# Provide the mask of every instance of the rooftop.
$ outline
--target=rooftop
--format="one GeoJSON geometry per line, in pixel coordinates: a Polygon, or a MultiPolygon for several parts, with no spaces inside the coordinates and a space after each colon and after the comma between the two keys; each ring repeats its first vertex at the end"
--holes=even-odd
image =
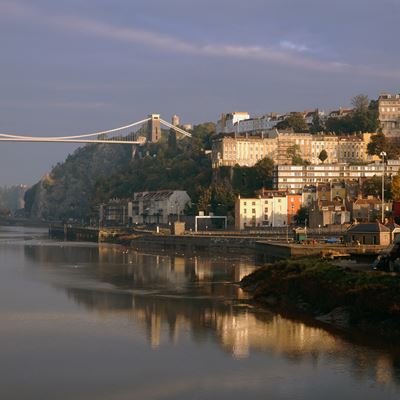
{"type": "Polygon", "coordinates": [[[346,231],[349,233],[370,233],[391,232],[391,229],[387,227],[379,222],[376,222],[372,223],[360,223],[354,224],[346,231]]]}

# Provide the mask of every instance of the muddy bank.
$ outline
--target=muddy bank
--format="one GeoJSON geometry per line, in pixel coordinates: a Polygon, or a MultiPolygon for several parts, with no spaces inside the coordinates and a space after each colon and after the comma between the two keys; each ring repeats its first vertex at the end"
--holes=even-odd
{"type": "Polygon", "coordinates": [[[251,293],[256,301],[269,308],[278,308],[298,312],[304,315],[310,315],[320,321],[342,329],[356,328],[362,331],[389,338],[400,337],[400,276],[386,273],[373,271],[361,272],[335,266],[324,260],[307,259],[286,260],[266,265],[241,280],[241,287],[246,291],[251,293]]]}

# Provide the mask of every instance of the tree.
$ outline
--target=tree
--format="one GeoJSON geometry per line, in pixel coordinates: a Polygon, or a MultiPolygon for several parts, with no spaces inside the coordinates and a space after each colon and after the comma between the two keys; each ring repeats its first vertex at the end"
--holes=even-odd
{"type": "MultiPolygon", "coordinates": [[[[381,197],[382,193],[382,176],[376,176],[367,179],[363,182],[362,189],[363,196],[367,197],[368,195],[377,197],[381,197]]],[[[388,179],[385,179],[384,194],[386,200],[391,199],[392,189],[391,184],[388,179]]]]}
{"type": "Polygon", "coordinates": [[[320,133],[318,132],[323,132],[325,128],[324,127],[323,123],[319,115],[319,111],[320,110],[316,109],[313,115],[312,123],[310,127],[310,132],[313,134],[320,133]]]}
{"type": "Polygon", "coordinates": [[[299,156],[300,150],[301,150],[299,145],[296,144],[296,145],[289,146],[286,151],[286,153],[289,158],[293,158],[297,156],[299,156]]]}
{"type": "Polygon", "coordinates": [[[398,174],[392,177],[391,189],[392,199],[395,201],[400,201],[400,175],[398,174]]]}
{"type": "Polygon", "coordinates": [[[277,124],[276,127],[279,130],[291,129],[296,132],[307,132],[308,130],[308,126],[304,117],[301,113],[293,113],[286,118],[282,121],[277,124]]]}
{"type": "Polygon", "coordinates": [[[380,156],[381,152],[386,152],[388,159],[398,159],[400,155],[400,145],[396,139],[388,138],[382,133],[379,133],[373,136],[372,135],[370,142],[367,147],[368,154],[372,155],[376,155],[380,156]]]}
{"type": "Polygon", "coordinates": [[[287,155],[291,160],[292,165],[310,165],[309,161],[305,160],[301,157],[300,150],[300,146],[298,145],[292,145],[287,148],[286,153],[287,155]]]}
{"type": "Polygon", "coordinates": [[[345,134],[357,132],[375,132],[379,129],[378,110],[378,104],[376,100],[369,101],[367,96],[363,95],[357,95],[351,101],[354,108],[350,114],[338,118],[332,117],[328,118],[325,124],[327,131],[334,132],[338,134],[345,134]]]}
{"type": "Polygon", "coordinates": [[[367,146],[367,148],[368,154],[373,155],[380,155],[381,152],[386,150],[387,146],[387,143],[385,135],[381,133],[378,134],[373,136],[372,136],[370,141],[367,146]]]}
{"type": "Polygon", "coordinates": [[[170,152],[172,156],[176,155],[177,147],[177,141],[176,134],[175,130],[171,128],[169,131],[168,140],[168,149],[170,152]]]}
{"type": "Polygon", "coordinates": [[[272,179],[274,163],[272,159],[266,157],[261,160],[260,160],[255,164],[255,168],[260,179],[263,187],[268,187],[268,188],[272,186],[272,179]]]}
{"type": "Polygon", "coordinates": [[[309,220],[309,208],[304,206],[301,206],[297,212],[295,218],[297,225],[305,225],[307,220],[308,222],[309,220]]]}
{"type": "Polygon", "coordinates": [[[351,103],[353,107],[355,112],[364,112],[368,111],[369,103],[369,99],[367,95],[359,94],[361,95],[354,96],[351,101],[351,103]]]}
{"type": "Polygon", "coordinates": [[[322,163],[324,163],[328,157],[328,153],[327,152],[324,148],[320,153],[318,157],[322,163]]]}
{"type": "Polygon", "coordinates": [[[204,211],[207,215],[209,207],[211,206],[211,202],[212,192],[211,188],[201,188],[200,193],[200,195],[197,203],[197,207],[198,211],[204,211]]]}

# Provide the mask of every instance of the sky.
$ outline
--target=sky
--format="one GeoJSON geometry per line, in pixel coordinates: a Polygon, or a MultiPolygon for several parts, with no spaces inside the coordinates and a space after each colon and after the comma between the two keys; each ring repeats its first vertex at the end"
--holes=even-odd
{"type": "MultiPolygon", "coordinates": [[[[70,135],[117,127],[141,119],[151,113],[159,113],[168,121],[176,112],[184,123],[216,122],[221,112],[246,111],[253,115],[318,108],[326,110],[349,105],[351,97],[362,93],[376,99],[381,91],[400,93],[400,56],[398,40],[400,0],[77,0],[0,0],[0,133],[28,135],[70,135]]],[[[69,144],[29,144],[0,142],[0,185],[33,184],[77,147],[69,144]]]]}

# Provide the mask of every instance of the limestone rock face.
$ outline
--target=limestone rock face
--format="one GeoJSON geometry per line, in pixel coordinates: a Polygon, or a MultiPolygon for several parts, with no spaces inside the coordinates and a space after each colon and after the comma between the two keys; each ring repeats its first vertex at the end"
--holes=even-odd
{"type": "Polygon", "coordinates": [[[98,179],[115,173],[129,163],[131,156],[131,146],[119,145],[89,145],[78,149],[63,162],[58,164],[36,184],[28,191],[25,197],[26,202],[25,209],[28,216],[35,219],[56,220],[66,220],[71,219],[78,220],[89,215],[91,211],[91,199],[98,179]]]}

